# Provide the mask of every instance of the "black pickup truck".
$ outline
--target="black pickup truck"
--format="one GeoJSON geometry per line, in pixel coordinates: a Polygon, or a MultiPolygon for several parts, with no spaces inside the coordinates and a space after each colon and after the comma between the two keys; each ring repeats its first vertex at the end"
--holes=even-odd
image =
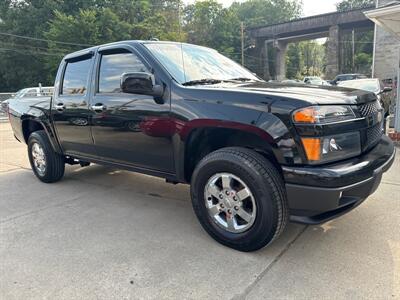
{"type": "Polygon", "coordinates": [[[63,58],[56,77],[53,96],[39,101],[9,102],[9,117],[16,139],[28,144],[28,153],[33,171],[40,180],[48,183],[58,181],[63,177],[65,164],[102,164],[161,177],[172,183],[190,183],[193,208],[202,226],[214,239],[227,246],[243,251],[254,251],[268,244],[280,235],[288,220],[311,224],[319,224],[350,211],[377,189],[383,173],[388,170],[394,159],[395,149],[392,143],[383,133],[383,119],[382,108],[375,94],[353,89],[296,85],[284,85],[267,83],[239,65],[212,49],[188,44],[153,41],[124,41],[95,47],[70,54],[63,58]]]}

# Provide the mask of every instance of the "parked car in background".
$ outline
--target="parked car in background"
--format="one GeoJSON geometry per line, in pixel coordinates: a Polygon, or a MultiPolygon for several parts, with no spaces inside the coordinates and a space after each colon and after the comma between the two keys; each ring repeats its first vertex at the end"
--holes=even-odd
{"type": "Polygon", "coordinates": [[[317,85],[328,86],[332,85],[330,83],[326,81],[319,77],[315,76],[306,76],[305,78],[304,76],[303,82],[306,84],[317,85]]]}
{"type": "Polygon", "coordinates": [[[20,90],[13,96],[12,97],[1,102],[1,108],[3,111],[7,111],[7,109],[10,99],[14,99],[35,98],[45,96],[51,96],[53,92],[54,88],[52,87],[42,87],[38,86],[40,87],[35,87],[25,88],[20,90]]]}
{"type": "Polygon", "coordinates": [[[10,100],[9,118],[16,139],[27,144],[28,157],[33,171],[39,180],[48,183],[59,181],[63,177],[66,164],[82,164],[97,163],[165,178],[167,182],[191,184],[191,195],[194,211],[204,229],[215,239],[226,246],[242,251],[254,251],[269,244],[283,232],[288,220],[309,224],[320,224],[354,209],[378,188],[383,173],[389,169],[395,157],[394,144],[382,133],[383,110],[374,93],[358,90],[324,86],[269,83],[212,49],[183,43],[151,41],[124,41],[94,47],[70,54],[62,59],[56,78],[53,97],[41,97],[38,102],[10,100]]]}
{"type": "Polygon", "coordinates": [[[382,81],[378,79],[374,78],[372,79],[361,79],[339,82],[338,86],[343,87],[362,90],[372,92],[376,95],[381,104],[384,109],[385,117],[389,116],[389,109],[391,102],[391,96],[390,92],[392,91],[392,87],[385,87],[382,81]]]}
{"type": "Polygon", "coordinates": [[[354,73],[356,74],[341,74],[336,76],[334,80],[330,82],[332,85],[336,85],[340,82],[359,79],[364,79],[369,78],[365,75],[361,74],[354,73]]]}

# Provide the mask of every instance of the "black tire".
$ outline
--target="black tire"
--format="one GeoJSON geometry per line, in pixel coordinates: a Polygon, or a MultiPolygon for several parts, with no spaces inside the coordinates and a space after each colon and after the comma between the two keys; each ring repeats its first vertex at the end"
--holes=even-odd
{"type": "Polygon", "coordinates": [[[55,152],[44,130],[43,130],[33,132],[29,137],[28,142],[28,154],[31,166],[34,173],[42,182],[49,183],[57,182],[63,177],[65,169],[65,164],[63,156],[55,152]],[[39,144],[43,150],[46,164],[45,171],[41,174],[36,167],[33,160],[32,147],[35,143],[39,144]]]}
{"type": "Polygon", "coordinates": [[[209,154],[199,162],[194,171],[191,184],[191,193],[193,208],[202,226],[214,239],[222,244],[234,249],[241,251],[248,252],[257,250],[269,244],[281,234],[286,226],[288,219],[288,212],[286,194],[283,181],[278,170],[265,158],[257,152],[245,148],[235,147],[231,147],[218,150],[209,154]],[[241,179],[248,187],[253,194],[257,209],[254,222],[249,229],[243,232],[237,233],[227,231],[217,225],[209,214],[205,202],[204,190],[209,179],[214,175],[223,172],[228,172],[241,179]]]}

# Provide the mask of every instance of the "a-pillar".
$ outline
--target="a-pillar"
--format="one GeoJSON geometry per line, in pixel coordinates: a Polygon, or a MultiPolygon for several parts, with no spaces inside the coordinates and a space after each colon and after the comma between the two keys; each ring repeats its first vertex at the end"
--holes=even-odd
{"type": "Polygon", "coordinates": [[[339,72],[339,32],[340,34],[339,26],[336,25],[329,28],[329,33],[327,51],[327,63],[326,70],[325,74],[327,79],[334,79],[339,72]]]}

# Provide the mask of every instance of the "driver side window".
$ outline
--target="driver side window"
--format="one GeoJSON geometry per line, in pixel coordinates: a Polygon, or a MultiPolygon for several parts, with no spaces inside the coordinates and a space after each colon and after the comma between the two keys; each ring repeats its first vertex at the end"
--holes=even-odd
{"type": "Polygon", "coordinates": [[[142,72],[149,72],[149,71],[139,58],[138,56],[133,53],[129,52],[119,52],[117,53],[103,54],[101,58],[98,82],[98,93],[121,93],[120,82],[121,76],[123,73],[142,72]]]}

